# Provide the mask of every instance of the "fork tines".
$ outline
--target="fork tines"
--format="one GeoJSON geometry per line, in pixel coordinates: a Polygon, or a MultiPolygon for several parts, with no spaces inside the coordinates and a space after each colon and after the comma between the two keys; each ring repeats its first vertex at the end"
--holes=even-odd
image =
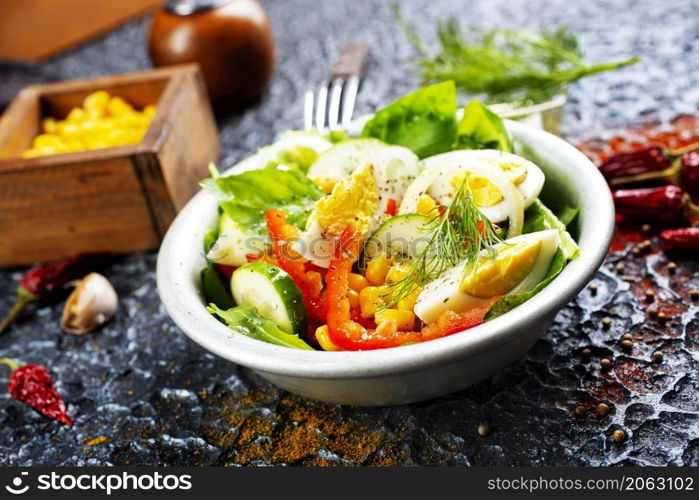
{"type": "Polygon", "coordinates": [[[331,78],[322,80],[314,87],[309,87],[305,94],[304,111],[304,125],[307,130],[314,127],[321,132],[346,128],[351,121],[360,81],[362,68],[368,48],[365,44],[352,44],[344,47],[341,51],[340,58],[333,66],[331,78]]]}

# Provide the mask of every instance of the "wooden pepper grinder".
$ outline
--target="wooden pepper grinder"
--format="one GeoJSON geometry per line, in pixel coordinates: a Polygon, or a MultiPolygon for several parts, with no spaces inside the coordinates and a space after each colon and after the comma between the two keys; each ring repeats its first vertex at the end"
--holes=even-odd
{"type": "Polygon", "coordinates": [[[257,0],[168,0],[155,15],[149,33],[148,47],[153,64],[157,66],[191,63],[199,63],[211,99],[216,105],[228,108],[240,108],[253,102],[261,96],[270,79],[275,62],[273,34],[266,12],[257,0]]]}

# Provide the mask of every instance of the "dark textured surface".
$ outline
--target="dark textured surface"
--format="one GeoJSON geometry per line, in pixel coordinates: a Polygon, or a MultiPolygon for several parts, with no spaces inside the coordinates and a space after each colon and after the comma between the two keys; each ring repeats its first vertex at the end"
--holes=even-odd
{"type": "MultiPolygon", "coordinates": [[[[522,360],[496,376],[462,392],[425,403],[386,409],[357,409],[316,403],[277,390],[250,372],[210,355],[187,339],[163,312],[155,287],[155,254],[133,254],[106,270],[122,301],[114,321],[102,330],[79,338],[60,333],[60,306],[32,310],[0,339],[0,355],[49,366],[77,424],[69,429],[0,394],[0,463],[20,465],[57,464],[498,464],[568,465],[650,464],[699,465],[699,307],[688,299],[688,288],[699,288],[699,266],[672,255],[679,272],[670,277],[663,252],[639,260],[624,251],[612,255],[596,278],[597,295],[587,290],[559,314],[549,331],[522,360]],[[644,285],[658,290],[658,304],[671,315],[667,326],[646,318],[647,303],[642,300],[644,285]],[[628,331],[637,338],[631,353],[618,348],[619,337],[628,331]],[[610,372],[600,372],[599,360],[607,355],[615,360],[610,372]],[[651,364],[650,355],[657,348],[666,352],[663,364],[651,364]],[[609,404],[611,412],[602,418],[593,411],[600,401],[609,404]],[[610,437],[615,429],[623,429],[628,438],[617,444],[610,437]],[[613,269],[617,260],[626,261],[625,281],[613,269]],[[475,431],[479,424],[488,422],[492,431],[484,438],[475,431]],[[614,320],[608,331],[599,326],[604,315],[614,320]],[[593,351],[589,361],[580,356],[585,346],[593,351]],[[573,413],[580,404],[588,410],[582,417],[573,413]]],[[[424,1],[401,2],[406,15],[430,35],[433,18],[459,12],[465,23],[538,28],[571,23],[591,61],[643,54],[643,64],[574,85],[566,114],[564,132],[583,136],[601,134],[605,125],[621,125],[649,112],[670,116],[682,111],[696,111],[699,101],[699,2],[566,1],[424,1]]],[[[224,152],[221,166],[227,167],[301,121],[301,92],[307,74],[320,74],[344,41],[370,40],[373,56],[359,100],[359,112],[367,112],[417,85],[404,64],[411,52],[394,25],[385,1],[266,1],[276,31],[279,63],[272,87],[260,106],[220,122],[224,152]]],[[[146,18],[123,27],[98,40],[46,63],[46,68],[66,79],[145,68],[150,64],[144,49],[146,18]]],[[[12,291],[22,270],[0,271],[0,289],[12,291]]],[[[0,312],[10,307],[10,293],[0,298],[0,312]]]]}

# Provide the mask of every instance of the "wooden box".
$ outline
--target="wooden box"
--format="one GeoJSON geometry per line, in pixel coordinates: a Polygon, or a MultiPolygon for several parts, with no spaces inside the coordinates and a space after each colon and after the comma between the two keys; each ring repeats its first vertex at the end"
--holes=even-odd
{"type": "Polygon", "coordinates": [[[85,251],[129,252],[156,248],[176,213],[197,190],[199,181],[208,176],[207,163],[217,160],[220,150],[217,129],[199,71],[193,64],[135,73],[28,87],[22,91],[0,119],[0,266],[27,264],[63,258],[85,251]],[[80,106],[87,95],[101,89],[125,99],[139,109],[157,103],[157,111],[141,142],[135,145],[23,159],[19,157],[39,132],[41,118],[45,116],[65,117],[72,108],[80,106]]]}

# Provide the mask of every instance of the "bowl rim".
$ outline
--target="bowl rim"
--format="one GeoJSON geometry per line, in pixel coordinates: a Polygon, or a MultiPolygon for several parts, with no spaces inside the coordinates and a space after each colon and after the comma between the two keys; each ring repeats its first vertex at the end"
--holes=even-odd
{"type": "MultiPolygon", "coordinates": [[[[521,136],[540,136],[536,139],[566,152],[568,162],[576,171],[576,185],[584,187],[585,196],[593,196],[594,202],[586,204],[585,222],[595,226],[594,234],[581,230],[580,256],[569,263],[551,283],[528,301],[526,307],[519,307],[473,329],[423,343],[369,351],[311,351],[287,348],[263,342],[235,333],[208,313],[202,303],[202,297],[191,276],[184,269],[184,259],[194,257],[186,254],[191,245],[180,245],[179,240],[191,232],[192,226],[207,218],[201,213],[215,209],[213,197],[202,191],[191,199],[174,220],[162,242],[157,261],[157,286],[165,309],[176,324],[195,342],[216,355],[252,369],[277,375],[316,379],[369,378],[412,372],[458,361],[477,353],[488,351],[512,340],[527,328],[533,328],[554,315],[580,292],[594,275],[606,257],[614,229],[614,206],[608,185],[598,170],[584,154],[559,137],[506,119],[506,127],[521,136]]],[[[225,174],[251,168],[257,155],[251,155],[227,170],[225,174]]]]}

